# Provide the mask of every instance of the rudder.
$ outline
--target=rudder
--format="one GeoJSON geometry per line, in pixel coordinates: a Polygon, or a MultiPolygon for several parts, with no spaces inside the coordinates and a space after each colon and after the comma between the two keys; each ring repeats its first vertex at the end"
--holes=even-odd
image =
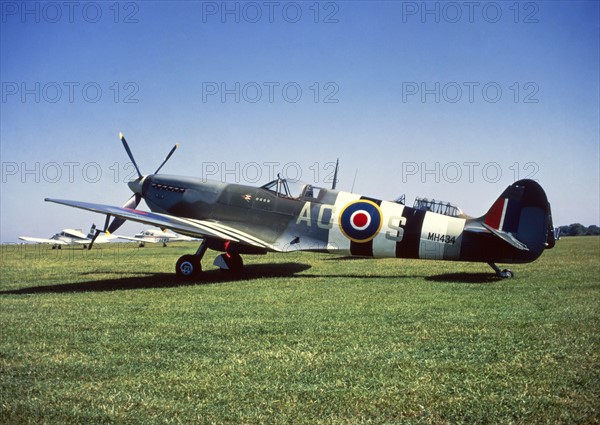
{"type": "Polygon", "coordinates": [[[507,188],[494,203],[482,219],[484,224],[498,231],[507,233],[515,237],[518,241],[527,246],[528,250],[522,254],[529,262],[538,257],[546,247],[551,248],[553,244],[553,232],[549,232],[549,228],[552,227],[550,206],[544,190],[538,183],[532,180],[526,179],[517,181],[507,188]]]}
{"type": "Polygon", "coordinates": [[[87,236],[88,239],[90,239],[94,238],[96,231],[95,233],[96,228],[95,224],[92,224],[92,225],[89,232],[87,236]]]}

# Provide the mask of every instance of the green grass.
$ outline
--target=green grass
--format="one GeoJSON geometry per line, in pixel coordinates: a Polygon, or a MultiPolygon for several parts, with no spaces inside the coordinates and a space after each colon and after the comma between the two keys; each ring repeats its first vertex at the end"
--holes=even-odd
{"type": "Polygon", "coordinates": [[[173,274],[177,256],[194,251],[194,245],[153,246],[139,249],[130,244],[103,245],[100,249],[51,251],[47,246],[3,246],[0,261],[0,423],[307,423],[600,423],[600,237],[565,238],[533,264],[514,266],[515,280],[492,279],[488,265],[431,261],[347,259],[312,253],[244,257],[248,266],[242,278],[230,279],[210,266],[215,253],[209,252],[203,261],[207,271],[199,282],[178,282],[173,274]]]}

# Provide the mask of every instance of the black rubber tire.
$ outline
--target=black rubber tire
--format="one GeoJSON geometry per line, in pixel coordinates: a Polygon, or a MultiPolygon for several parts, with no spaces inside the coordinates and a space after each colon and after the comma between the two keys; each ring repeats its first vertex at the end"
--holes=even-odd
{"type": "Polygon", "coordinates": [[[202,272],[201,264],[199,258],[193,255],[184,255],[179,258],[176,264],[176,273],[178,277],[186,278],[190,278],[198,276],[202,272]]]}
{"type": "Polygon", "coordinates": [[[221,269],[225,272],[229,273],[238,274],[242,272],[243,268],[243,260],[240,255],[236,253],[230,254],[222,254],[224,259],[229,268],[230,269],[221,269]]]}

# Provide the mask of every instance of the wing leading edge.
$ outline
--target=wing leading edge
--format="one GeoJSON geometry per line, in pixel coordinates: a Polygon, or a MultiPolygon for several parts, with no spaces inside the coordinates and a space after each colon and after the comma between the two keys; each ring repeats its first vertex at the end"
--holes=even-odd
{"type": "Polygon", "coordinates": [[[211,238],[241,243],[257,247],[278,251],[277,247],[261,240],[253,236],[221,223],[203,220],[198,220],[190,219],[164,214],[144,211],[108,205],[69,200],[46,198],[45,201],[50,202],[99,213],[132,221],[155,226],[172,230],[189,236],[201,238],[211,238]]]}

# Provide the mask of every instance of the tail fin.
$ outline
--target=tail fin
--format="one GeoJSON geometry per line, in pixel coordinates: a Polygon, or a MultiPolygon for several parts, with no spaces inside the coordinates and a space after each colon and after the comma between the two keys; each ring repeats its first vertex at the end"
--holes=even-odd
{"type": "Polygon", "coordinates": [[[96,227],[95,224],[92,224],[92,225],[89,232],[87,236],[88,239],[92,239],[95,235],[96,231],[96,227]]]}
{"type": "Polygon", "coordinates": [[[487,213],[480,219],[486,228],[507,241],[513,240],[513,245],[518,247],[519,243],[523,245],[520,249],[528,252],[527,257],[537,258],[545,248],[551,248],[554,244],[554,232],[548,230],[552,227],[550,205],[543,189],[538,183],[532,180],[521,180],[514,183],[506,189],[494,203],[487,213]]]}

